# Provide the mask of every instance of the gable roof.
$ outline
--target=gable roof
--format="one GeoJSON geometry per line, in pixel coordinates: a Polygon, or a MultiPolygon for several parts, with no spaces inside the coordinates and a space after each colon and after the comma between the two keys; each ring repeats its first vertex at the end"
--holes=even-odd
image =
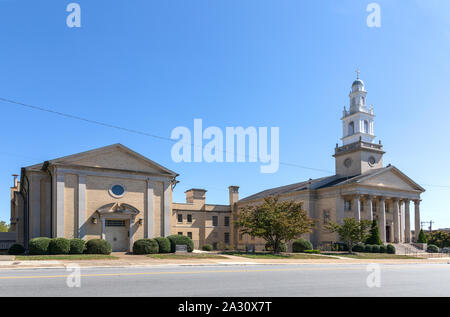
{"type": "Polygon", "coordinates": [[[393,165],[389,165],[382,168],[374,169],[362,174],[346,177],[344,177],[337,175],[314,179],[293,184],[269,189],[265,190],[239,200],[239,202],[244,202],[263,198],[267,196],[274,196],[303,191],[309,189],[315,190],[324,188],[335,187],[348,184],[361,184],[366,180],[390,171],[396,174],[412,187],[416,190],[424,192],[426,190],[407,176],[393,165]]]}
{"type": "MultiPolygon", "coordinates": [[[[129,155],[142,162],[159,170],[164,174],[168,174],[172,176],[178,176],[179,174],[157,163],[142,155],[119,143],[110,145],[90,150],[74,154],[53,159],[48,161],[48,163],[53,164],[69,164],[73,162],[90,156],[109,152],[117,149],[127,153],[129,155]]],[[[30,166],[26,167],[26,169],[41,169],[44,163],[40,163],[30,166]]]]}

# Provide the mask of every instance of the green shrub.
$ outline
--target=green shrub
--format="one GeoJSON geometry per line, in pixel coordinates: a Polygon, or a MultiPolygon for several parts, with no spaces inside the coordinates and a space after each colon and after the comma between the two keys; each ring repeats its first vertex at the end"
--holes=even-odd
{"type": "Polygon", "coordinates": [[[8,254],[11,255],[19,255],[24,253],[25,252],[25,248],[20,244],[16,244],[18,243],[11,245],[9,249],[8,250],[8,254]]]}
{"type": "Polygon", "coordinates": [[[427,239],[422,229],[421,229],[419,233],[417,243],[427,243],[427,239]]]}
{"type": "Polygon", "coordinates": [[[185,245],[187,246],[187,250],[188,252],[192,252],[194,248],[194,244],[192,240],[189,237],[181,235],[172,235],[167,237],[170,241],[171,245],[171,251],[172,253],[176,251],[176,245],[185,245]]]}
{"type": "Polygon", "coordinates": [[[438,247],[435,245],[431,244],[427,246],[427,252],[432,253],[438,253],[439,251],[439,247],[438,247]]]}
{"type": "Polygon", "coordinates": [[[378,222],[374,219],[372,222],[372,223],[369,236],[365,242],[366,244],[375,245],[381,245],[383,244],[381,240],[377,223],[378,222]]]}
{"type": "Polygon", "coordinates": [[[70,240],[63,238],[52,238],[50,242],[48,248],[48,253],[51,254],[57,255],[58,254],[69,254],[70,250],[70,240]]]}
{"type": "Polygon", "coordinates": [[[369,253],[373,252],[372,251],[372,247],[374,246],[370,245],[365,245],[364,252],[369,253]]]}
{"type": "MultiPolygon", "coordinates": [[[[279,246],[279,252],[285,252],[287,251],[287,247],[285,243],[283,242],[281,242],[279,246]]],[[[273,247],[271,243],[269,242],[268,241],[265,245],[265,250],[268,251],[272,252],[273,251],[273,247]]]]}
{"type": "Polygon", "coordinates": [[[34,238],[29,241],[29,254],[32,255],[43,255],[48,254],[48,250],[51,239],[46,237],[37,237],[39,238],[34,238]]]}
{"type": "Polygon", "coordinates": [[[334,243],[333,247],[335,251],[348,251],[348,246],[344,243],[337,242],[335,243],[334,243]]]}
{"type": "Polygon", "coordinates": [[[385,247],[387,248],[387,253],[390,254],[395,254],[396,252],[395,247],[391,244],[389,244],[385,247]]]}
{"type": "Polygon", "coordinates": [[[202,246],[202,250],[205,251],[212,251],[213,249],[212,245],[208,244],[206,244],[202,246]]]}
{"type": "Polygon", "coordinates": [[[312,249],[314,250],[304,250],[303,253],[314,254],[320,254],[321,252],[322,251],[318,250],[312,249]]]}
{"type": "Polygon", "coordinates": [[[75,238],[70,240],[70,249],[69,253],[72,254],[83,254],[83,253],[85,250],[85,246],[86,242],[82,239],[75,238]]]}
{"type": "Polygon", "coordinates": [[[352,251],[357,252],[364,252],[365,250],[365,245],[361,243],[360,243],[356,245],[352,248],[352,251]]]}
{"type": "Polygon", "coordinates": [[[154,254],[159,252],[159,246],[157,241],[153,239],[140,239],[136,241],[135,241],[133,245],[133,253],[136,254],[154,254]]]}
{"type": "Polygon", "coordinates": [[[379,253],[387,253],[387,246],[383,245],[378,246],[380,247],[380,249],[379,253]]]}
{"type": "Polygon", "coordinates": [[[380,246],[378,245],[372,245],[372,249],[371,252],[374,253],[380,253],[380,246]]]}
{"type": "Polygon", "coordinates": [[[171,251],[171,244],[169,239],[165,237],[158,237],[154,239],[158,244],[159,248],[159,253],[170,253],[171,251]]]}
{"type": "Polygon", "coordinates": [[[103,254],[108,255],[111,253],[112,249],[110,244],[107,240],[99,239],[92,239],[86,242],[86,253],[91,254],[103,254]]]}
{"type": "Polygon", "coordinates": [[[300,238],[295,240],[294,241],[292,247],[293,248],[293,252],[297,253],[302,252],[306,250],[310,250],[313,249],[313,245],[307,240],[300,238]]]}

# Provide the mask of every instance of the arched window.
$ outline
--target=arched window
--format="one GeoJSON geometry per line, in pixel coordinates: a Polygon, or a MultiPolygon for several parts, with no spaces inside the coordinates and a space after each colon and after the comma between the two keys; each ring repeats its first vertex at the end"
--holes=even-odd
{"type": "Polygon", "coordinates": [[[366,120],[364,120],[364,133],[368,134],[369,132],[369,122],[366,120]]]}
{"type": "Polygon", "coordinates": [[[354,134],[354,123],[353,121],[349,123],[348,128],[348,135],[350,135],[354,134]]]}

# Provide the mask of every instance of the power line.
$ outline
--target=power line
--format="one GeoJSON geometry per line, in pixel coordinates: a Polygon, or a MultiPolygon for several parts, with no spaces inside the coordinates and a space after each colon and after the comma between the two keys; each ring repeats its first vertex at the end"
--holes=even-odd
{"type": "MultiPolygon", "coordinates": [[[[134,129],[124,127],[87,118],[71,114],[53,110],[48,108],[29,104],[1,97],[0,96],[0,101],[6,102],[12,104],[19,105],[31,109],[56,115],[97,125],[127,132],[140,135],[154,138],[175,143],[180,141],[169,138],[157,135],[134,129]]],[[[279,161],[280,166],[281,165],[294,167],[327,173],[334,173],[327,170],[300,165],[292,163],[284,162],[279,161]]],[[[192,143],[184,143],[190,145],[196,147],[196,145],[192,143]]],[[[221,153],[227,153],[227,151],[222,150],[221,153]]],[[[246,153],[245,158],[250,158],[246,153]]]]}

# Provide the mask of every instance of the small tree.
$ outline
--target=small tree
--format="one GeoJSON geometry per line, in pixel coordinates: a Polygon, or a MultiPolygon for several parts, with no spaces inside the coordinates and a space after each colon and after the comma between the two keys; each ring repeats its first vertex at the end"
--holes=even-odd
{"type": "Polygon", "coordinates": [[[278,197],[265,197],[262,205],[253,206],[249,206],[243,209],[239,215],[236,223],[240,228],[240,233],[264,239],[272,248],[274,253],[281,252],[282,243],[287,243],[291,240],[305,233],[310,233],[314,225],[314,221],[308,217],[306,212],[302,208],[302,204],[294,201],[286,201],[280,202],[278,197]]]}
{"type": "Polygon", "coordinates": [[[368,236],[368,230],[370,226],[371,222],[367,220],[363,220],[359,221],[353,218],[344,218],[342,224],[332,223],[327,224],[325,228],[330,232],[337,232],[340,238],[347,246],[350,253],[354,253],[352,251],[353,246],[357,244],[366,240],[368,236]]]}
{"type": "Polygon", "coordinates": [[[421,229],[419,233],[417,242],[420,243],[427,243],[427,239],[422,229],[421,229]]]}
{"type": "Polygon", "coordinates": [[[0,221],[0,232],[8,232],[10,228],[10,226],[4,221],[0,221]]]}
{"type": "Polygon", "coordinates": [[[381,240],[377,223],[378,222],[374,219],[372,222],[372,223],[369,236],[365,242],[366,244],[375,245],[383,245],[382,241],[381,240]]]}

